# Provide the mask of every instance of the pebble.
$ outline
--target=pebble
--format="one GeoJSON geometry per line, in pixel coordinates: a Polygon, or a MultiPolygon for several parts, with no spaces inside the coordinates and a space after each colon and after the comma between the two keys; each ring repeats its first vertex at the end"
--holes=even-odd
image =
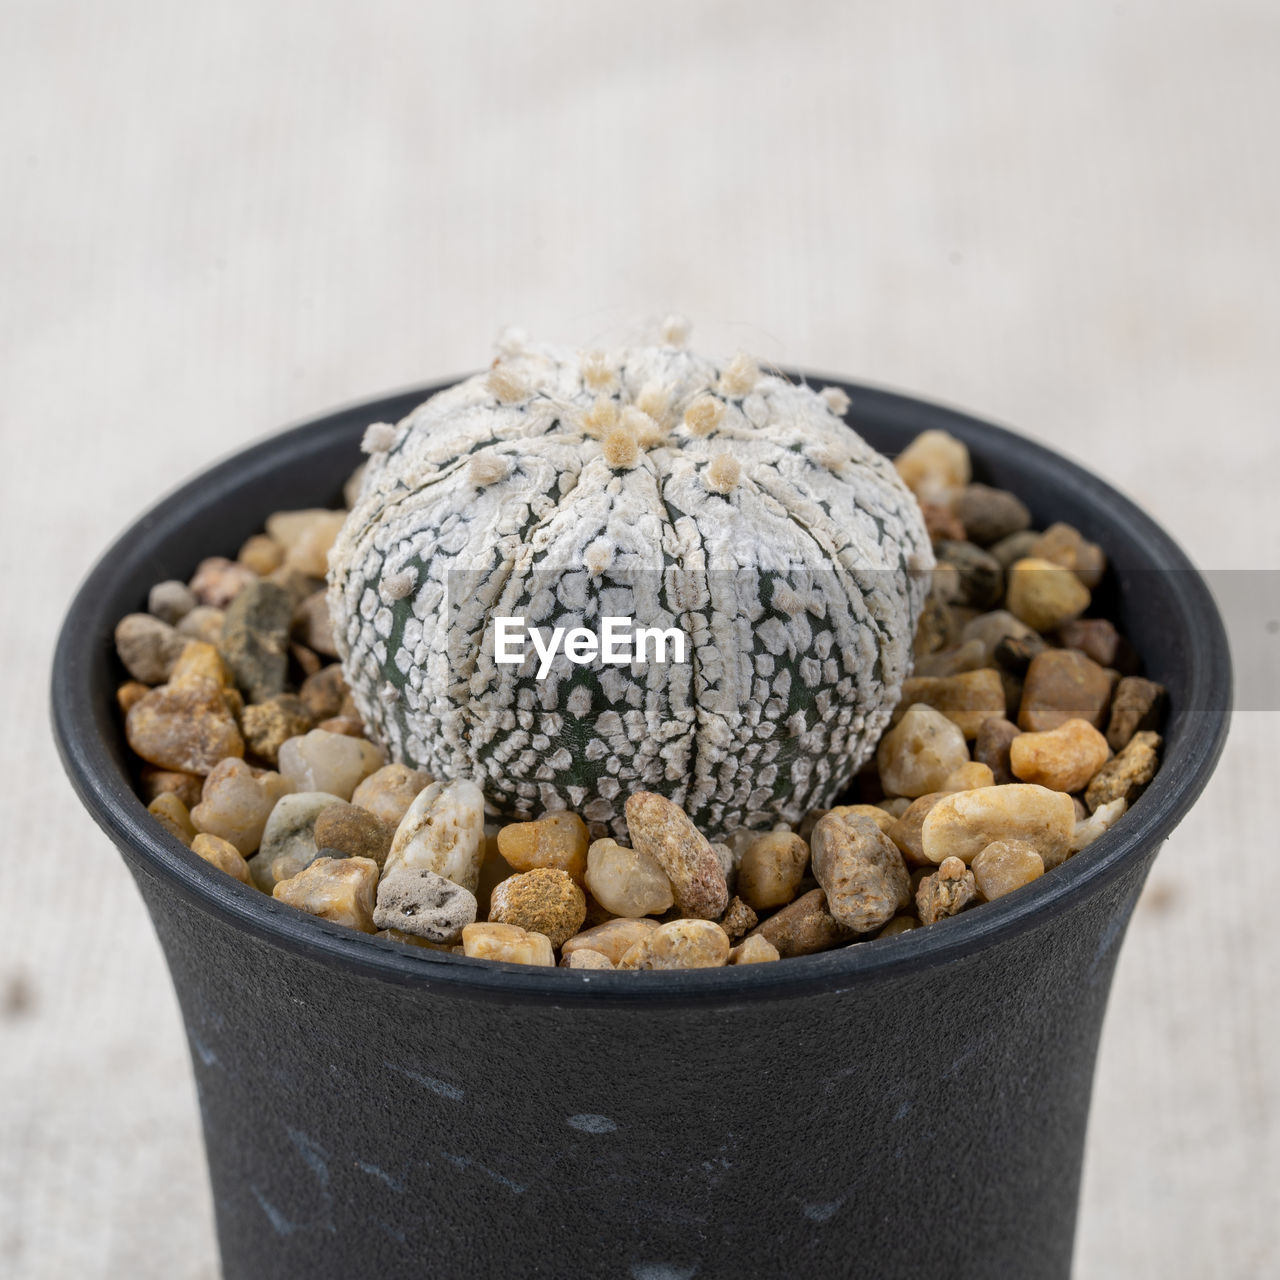
{"type": "Polygon", "coordinates": [[[287,593],[273,582],[255,579],[236,598],[227,609],[219,649],[234,675],[237,685],[253,703],[265,701],[283,691],[288,669],[289,625],[293,610],[287,593]]]}
{"type": "Polygon", "coordinates": [[[382,753],[376,746],[362,739],[315,729],[303,735],[288,739],[278,749],[278,765],[280,773],[291,781],[298,791],[325,791],[349,801],[357,784],[385,763],[382,753]]]}
{"type": "Polygon", "coordinates": [[[797,834],[789,832],[769,832],[756,836],[744,851],[737,871],[736,890],[740,898],[757,912],[788,904],[795,898],[809,862],[810,852],[807,842],[797,834]]]}
{"type": "Polygon", "coordinates": [[[290,878],[277,882],[272,891],[274,899],[313,915],[365,933],[376,932],[373,917],[378,880],[378,866],[369,859],[319,856],[309,865],[290,878]]]}
{"type": "Polygon", "coordinates": [[[992,667],[946,677],[911,677],[904,681],[899,709],[922,704],[933,707],[958,726],[965,738],[973,738],[984,720],[994,715],[1002,715],[1006,709],[1005,691],[998,672],[992,667]]]}
{"type": "Polygon", "coordinates": [[[1037,633],[1028,629],[1027,634],[1019,636],[1006,636],[998,641],[993,651],[993,658],[999,668],[1003,672],[1017,676],[1023,676],[1036,656],[1051,647],[1037,633]]]}
{"type": "Polygon", "coordinates": [[[155,584],[148,594],[147,612],[169,625],[175,625],[195,607],[196,603],[195,597],[186,584],[176,580],[167,580],[155,584]]]}
{"type": "Polygon", "coordinates": [[[346,512],[321,509],[275,512],[266,521],[267,534],[284,548],[286,565],[314,577],[322,578],[326,575],[328,553],[345,520],[346,512]]]}
{"type": "Polygon", "coordinates": [[[1029,557],[1040,535],[1037,531],[1027,530],[1011,534],[987,548],[1006,570],[1018,561],[1029,557]]]}
{"type": "Polygon", "coordinates": [[[886,833],[901,853],[907,865],[914,867],[935,865],[923,853],[922,825],[925,818],[934,806],[946,793],[940,790],[919,797],[913,801],[900,817],[893,822],[886,833]]]}
{"type": "Polygon", "coordinates": [[[116,625],[114,637],[117,654],[130,675],[136,680],[149,686],[161,685],[166,682],[188,642],[188,637],[183,636],[167,623],[146,613],[128,614],[116,625]]]}
{"type": "Polygon", "coordinates": [[[920,922],[913,915],[897,915],[884,926],[875,936],[881,938],[895,936],[899,934],[912,931],[921,927],[920,922]]]}
{"type": "Polygon", "coordinates": [[[162,686],[152,690],[133,705],[126,716],[126,735],[130,746],[143,759],[164,769],[206,775],[225,757],[243,755],[244,745],[240,732],[217,683],[209,680],[196,680],[179,687],[162,686]]]}
{"type": "Polygon", "coordinates": [[[235,846],[213,834],[201,832],[195,835],[190,847],[194,853],[213,866],[248,886],[253,887],[252,877],[247,861],[235,846]]]}
{"type": "Polygon", "coordinates": [[[476,897],[466,889],[426,869],[401,867],[384,875],[377,886],[373,923],[380,928],[400,931],[442,944],[454,944],[461,940],[463,928],[476,920],[478,907],[476,897]]]}
{"type": "Polygon", "coordinates": [[[136,680],[131,679],[118,686],[116,693],[117,704],[123,714],[127,714],[133,705],[150,691],[150,686],[136,680]]]}
{"type": "MultiPolygon", "coordinates": [[[[893,824],[896,818],[880,805],[863,804],[837,806],[825,812],[833,813],[841,817],[864,817],[869,818],[877,824],[882,831],[887,831],[893,824]]],[[[820,812],[815,819],[815,825],[818,818],[825,815],[820,812]]]]}
{"type": "Polygon", "coordinates": [[[1042,533],[1032,546],[1029,556],[1053,562],[1069,570],[1089,589],[1096,588],[1102,580],[1106,566],[1106,558],[1100,547],[1086,540],[1078,530],[1069,524],[1059,522],[1052,525],[1042,533]]]}
{"type": "Polygon", "coordinates": [[[277,765],[280,747],[288,740],[306,734],[312,726],[310,714],[300,698],[291,694],[279,694],[262,702],[246,706],[241,713],[240,722],[247,750],[273,766],[277,765]]]}
{"type": "Polygon", "coordinates": [[[1004,569],[994,556],[970,542],[945,540],[937,544],[936,553],[939,562],[953,566],[956,572],[952,599],[957,604],[982,610],[988,610],[998,603],[1004,592],[1004,569]]]}
{"type": "Polygon", "coordinates": [[[962,441],[941,430],[928,430],[915,437],[894,461],[900,477],[921,501],[938,502],[950,507],[954,498],[971,480],[971,464],[968,449],[962,441]]]}
{"type": "Polygon", "coordinates": [[[324,587],[325,583],[323,576],[313,576],[285,563],[269,574],[266,580],[283,589],[290,600],[290,615],[306,598],[324,587]]]}
{"type": "Polygon", "coordinates": [[[924,603],[913,641],[913,654],[917,658],[943,650],[952,644],[956,637],[956,626],[951,607],[941,593],[931,590],[924,603]]]}
{"type": "Polygon", "coordinates": [[[393,826],[398,826],[415,797],[433,781],[431,775],[399,763],[392,763],[377,769],[357,785],[352,795],[351,802],[393,826]]]}
{"type": "Polygon", "coordinates": [[[173,792],[165,792],[153,799],[148,806],[148,812],[183,845],[190,846],[196,832],[186,805],[173,792]]]}
{"type": "Polygon", "coordinates": [[[733,896],[723,916],[716,922],[733,943],[737,942],[760,922],[756,913],[741,897],[733,896]]]}
{"type": "Polygon", "coordinates": [[[729,965],[771,962],[780,959],[778,949],[763,936],[757,934],[746,938],[740,943],[732,948],[729,955],[729,965]]]}
{"type": "Polygon", "coordinates": [[[280,798],[294,790],[293,784],[278,773],[254,769],[241,758],[231,757],[220,761],[205,779],[200,803],[192,811],[192,820],[197,830],[217,836],[232,844],[242,856],[251,855],[259,846],[268,817],[280,798]]]}
{"type": "Polygon", "coordinates": [[[561,948],[562,955],[568,955],[580,948],[595,950],[603,954],[615,965],[628,950],[645,935],[657,927],[658,921],[642,918],[638,919],[612,919],[582,931],[566,941],[561,948]]]}
{"type": "Polygon", "coordinates": [[[902,816],[914,801],[907,797],[890,797],[878,802],[877,807],[882,809],[895,819],[902,816]]]}
{"type": "Polygon", "coordinates": [[[220,641],[225,618],[225,614],[223,610],[209,606],[197,605],[176,624],[176,629],[181,635],[208,643],[216,644],[220,641]]]}
{"type": "Polygon", "coordinates": [[[291,639],[288,649],[289,656],[292,664],[296,671],[301,673],[301,681],[319,672],[323,664],[320,657],[312,650],[296,641],[291,639]]]}
{"type": "Polygon", "coordinates": [[[330,733],[347,737],[364,738],[364,726],[360,719],[350,716],[338,716],[319,721],[314,728],[330,733]]]}
{"type": "Polygon", "coordinates": [[[729,938],[717,924],[706,919],[691,918],[675,920],[659,926],[637,942],[626,952],[618,963],[619,969],[661,970],[721,967],[728,963],[731,947],[729,938]]]}
{"type": "Polygon", "coordinates": [[[922,845],[924,856],[935,865],[951,854],[968,863],[984,846],[1002,838],[1027,840],[1041,855],[1047,868],[1066,858],[1075,824],[1075,812],[1070,795],[1032,784],[1019,783],[944,795],[923,820],[922,845]]]}
{"type": "Polygon", "coordinates": [[[1105,723],[1112,694],[1112,675],[1083,654],[1073,650],[1047,649],[1035,657],[1028,668],[1018,718],[1019,727],[1026,731],[1042,731],[1055,728],[1069,719],[1084,719],[1098,729],[1105,723]]]}
{"type": "Polygon", "coordinates": [[[554,951],[548,938],[536,932],[529,932],[515,925],[489,922],[477,922],[465,926],[462,932],[463,954],[469,957],[509,963],[548,966],[555,966],[554,951]]]}
{"type": "Polygon", "coordinates": [[[222,557],[208,557],[199,564],[189,586],[198,604],[224,610],[248,585],[257,580],[257,575],[247,567],[222,557]]]}
{"type": "Polygon", "coordinates": [[[1131,674],[1136,670],[1136,656],[1132,648],[1110,620],[1103,618],[1081,618],[1065,624],[1057,630],[1057,638],[1062,647],[1080,650],[1100,665],[1131,674]]]}
{"type": "Polygon", "coordinates": [[[940,711],[924,702],[916,702],[908,706],[898,723],[885,734],[878,747],[876,757],[881,783],[887,793],[913,798],[940,789],[943,782],[957,768],[970,760],[962,729],[940,711]]]}
{"type": "Polygon", "coordinates": [[[314,837],[319,848],[335,850],[347,857],[363,857],[374,861],[380,868],[385,864],[397,828],[354,804],[335,804],[321,813],[315,822],[314,837]]]}
{"type": "Polygon", "coordinates": [[[1106,762],[1111,754],[1104,735],[1086,720],[1073,717],[1051,730],[1020,733],[1010,745],[1010,768],[1019,780],[1066,792],[1080,791],[1106,762]]]}
{"type": "Polygon", "coordinates": [[[170,672],[168,683],[175,687],[200,679],[211,680],[225,689],[232,688],[232,676],[215,645],[188,638],[177,661],[170,672]]]}
{"type": "Polygon", "coordinates": [[[1085,803],[1091,812],[1121,797],[1131,806],[1155,775],[1162,741],[1161,736],[1153,731],[1140,731],[1134,735],[1118,754],[1095,775],[1085,791],[1085,803]]]}
{"type": "Polygon", "coordinates": [[[1021,732],[1014,723],[1002,716],[996,716],[984,721],[980,727],[974,743],[974,758],[988,767],[992,771],[994,785],[1002,785],[1016,781],[1011,769],[1010,754],[1012,742],[1021,732]]]}
{"type": "Polygon", "coordinates": [[[333,658],[338,655],[331,628],[326,591],[320,590],[308,596],[298,607],[294,614],[292,622],[292,633],[301,643],[317,653],[333,658]]]}
{"type": "Polygon", "coordinates": [[[513,925],[547,936],[554,947],[559,947],[580,930],[586,914],[586,900],[582,890],[566,872],[557,868],[541,867],[512,876],[495,886],[490,897],[489,920],[513,925]]]}
{"type": "Polygon", "coordinates": [[[600,952],[584,947],[575,950],[564,955],[561,962],[561,967],[569,969],[614,970],[615,966],[609,958],[600,952]]]}
{"type": "Polygon", "coordinates": [[[159,795],[168,792],[174,793],[189,809],[200,802],[204,779],[200,775],[178,771],[166,770],[147,764],[140,771],[139,788],[143,798],[148,803],[159,795]]]}
{"type": "Polygon", "coordinates": [[[255,884],[265,892],[271,892],[279,881],[291,878],[314,860],[319,851],[314,838],[314,825],[320,814],[341,798],[326,793],[301,792],[284,795],[274,806],[267,820],[257,854],[248,862],[255,884]]]}
{"type": "Polygon", "coordinates": [[[910,874],[897,847],[872,821],[864,818],[843,818],[829,813],[815,825],[811,844],[813,874],[826,895],[827,909],[838,923],[858,933],[877,931],[901,908],[910,903],[910,874]]]}
{"type": "Polygon", "coordinates": [[[947,857],[941,862],[936,873],[924,876],[915,893],[917,912],[922,925],[930,925],[956,914],[976,898],[975,875],[959,857],[947,857]]]}
{"type": "Polygon", "coordinates": [[[966,536],[966,531],[962,522],[945,503],[924,501],[920,503],[927,534],[934,545],[945,540],[963,540],[966,536]]]}
{"type": "MultiPolygon", "coordinates": [[[[967,644],[976,641],[981,643],[984,659],[978,666],[990,666],[995,660],[996,650],[1001,641],[1007,638],[1031,638],[1039,641],[1038,634],[1006,609],[996,609],[978,615],[967,622],[960,631],[961,640],[967,644]]],[[[1044,647],[1044,643],[1040,641],[1040,647],[1044,647]]]]}
{"type": "Polygon", "coordinates": [[[995,785],[993,771],[986,764],[976,761],[972,761],[959,767],[945,779],[940,789],[943,792],[954,792],[972,790],[995,785]]]}
{"type": "Polygon", "coordinates": [[[1021,620],[1039,632],[1049,632],[1078,617],[1088,608],[1091,601],[1090,592],[1074,573],[1047,559],[1029,557],[1018,561],[1008,571],[1006,598],[1007,608],[1021,620]]]}
{"type": "Polygon", "coordinates": [[[316,674],[305,679],[299,690],[299,697],[307,709],[313,721],[318,722],[339,715],[349,699],[349,692],[340,665],[335,663],[323,668],[316,674]]]}
{"type": "Polygon", "coordinates": [[[913,671],[914,676],[925,676],[944,677],[975,670],[989,665],[990,659],[981,640],[973,639],[921,657],[915,661],[913,671]]]}
{"type": "Polygon", "coordinates": [[[713,920],[724,914],[729,897],[726,878],[716,853],[681,808],[657,793],[640,790],[626,800],[625,814],[633,848],[649,854],[661,865],[671,883],[677,907],[684,916],[713,920]]]}
{"type": "Polygon", "coordinates": [[[541,867],[562,869],[579,884],[583,883],[588,863],[588,851],[591,841],[587,825],[578,815],[567,811],[553,811],[534,821],[508,824],[498,832],[498,850],[504,859],[518,871],[526,871],[541,867]]]}
{"type": "Polygon", "coordinates": [[[1160,727],[1167,698],[1166,690],[1162,685],[1142,677],[1126,676],[1117,683],[1111,706],[1110,717],[1106,733],[1107,740],[1113,751],[1120,752],[1138,732],[1155,730],[1160,727]]]}
{"type": "Polygon", "coordinates": [[[1029,843],[1015,839],[992,841],[973,857],[971,867],[979,896],[991,902],[1044,875],[1045,867],[1041,854],[1029,843]]]}
{"type": "Polygon", "coordinates": [[[460,944],[449,944],[435,943],[416,935],[393,929],[386,929],[377,931],[375,936],[417,948],[449,953],[460,953],[462,949],[460,944]]]}
{"type": "Polygon", "coordinates": [[[784,958],[820,952],[852,940],[855,933],[834,919],[827,907],[825,892],[820,888],[815,888],[763,920],[748,937],[763,936],[784,958]]]}
{"type": "Polygon", "coordinates": [[[1087,847],[1113,826],[1128,809],[1128,801],[1123,797],[1118,797],[1100,805],[1092,814],[1084,818],[1078,816],[1071,844],[1071,852],[1075,853],[1087,847]]]}
{"type": "Polygon", "coordinates": [[[388,870],[401,866],[431,870],[474,893],[477,889],[484,846],[484,799],[479,787],[467,778],[448,782],[433,782],[415,797],[398,826],[386,864],[388,870]]]}
{"type": "Polygon", "coordinates": [[[263,534],[255,534],[246,540],[238,552],[237,560],[256,574],[265,576],[281,566],[284,560],[284,548],[270,536],[263,534]]]}
{"type": "Polygon", "coordinates": [[[586,888],[605,910],[622,917],[636,917],[662,914],[674,905],[674,896],[670,881],[657,860],[643,851],[624,848],[613,839],[605,838],[592,843],[587,851],[585,881],[586,888]]]}
{"type": "Polygon", "coordinates": [[[1029,529],[1032,517],[1025,504],[1011,492],[979,483],[971,483],[962,490],[954,501],[954,510],[964,527],[968,539],[981,547],[989,547],[1010,535],[1029,529]]]}

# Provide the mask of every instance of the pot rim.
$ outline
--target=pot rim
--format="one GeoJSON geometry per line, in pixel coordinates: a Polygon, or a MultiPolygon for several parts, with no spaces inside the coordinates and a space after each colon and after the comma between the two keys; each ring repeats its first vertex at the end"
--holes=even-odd
{"type": "Polygon", "coordinates": [[[999,451],[1049,489],[1073,488],[1100,512],[1119,543],[1142,548],[1150,568],[1167,571],[1190,669],[1182,709],[1176,708],[1161,766],[1129,817],[1030,887],[928,928],[771,964],[658,973],[594,971],[502,964],[433,952],[357,933],[284,905],[228,876],[211,874],[209,866],[155,823],[106,747],[92,676],[94,646],[109,645],[116,621],[104,611],[146,537],[152,542],[183,526],[193,505],[213,508],[244,482],[247,472],[271,473],[298,442],[323,434],[335,441],[405,403],[415,404],[455,382],[456,378],[350,405],[266,437],[191,477],[131,524],[102,555],[80,585],[62,624],[52,666],[51,703],[54,738],[64,767],[85,808],[116,845],[132,852],[134,873],[160,879],[183,900],[259,940],[314,961],[441,995],[517,1002],[663,1006],[708,1000],[718,1005],[839,992],[863,981],[889,979],[965,958],[1071,908],[1129,867],[1168,836],[1202,792],[1225,746],[1233,676],[1225,629],[1207,584],[1175,541],[1133,502],[1083,467],[1024,436],[946,406],[837,377],[798,373],[807,382],[841,387],[851,396],[850,426],[857,431],[860,416],[921,431],[932,427],[961,434],[979,456],[999,451]]]}

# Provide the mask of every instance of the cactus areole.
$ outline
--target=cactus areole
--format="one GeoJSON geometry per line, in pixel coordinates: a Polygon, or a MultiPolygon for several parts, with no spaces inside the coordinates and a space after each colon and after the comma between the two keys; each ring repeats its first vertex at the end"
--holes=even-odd
{"type": "Polygon", "coordinates": [[[893,467],[841,421],[847,398],[763,372],[745,355],[719,363],[684,350],[671,330],[665,344],[599,354],[506,341],[491,369],[438,393],[396,425],[373,424],[364,436],[367,465],[357,500],[330,556],[329,603],[343,669],[368,732],[398,760],[443,778],[471,777],[496,813],[511,819],[569,807],[599,831],[625,835],[624,801],[638,789],[665,793],[713,838],[742,826],[763,827],[830,805],[872,751],[899,696],[933,559],[920,510],[893,467]],[[628,625],[667,634],[667,660],[598,642],[628,625]],[[510,644],[523,626],[542,648],[522,662],[510,644]]]}

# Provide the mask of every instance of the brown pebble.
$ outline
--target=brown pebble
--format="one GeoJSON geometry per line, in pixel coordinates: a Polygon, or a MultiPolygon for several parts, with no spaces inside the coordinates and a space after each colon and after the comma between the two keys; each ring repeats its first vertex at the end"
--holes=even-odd
{"type": "Polygon", "coordinates": [[[133,705],[150,690],[150,686],[136,680],[130,680],[123,683],[117,688],[116,695],[117,703],[122,713],[126,715],[133,705]]]}
{"type": "Polygon", "coordinates": [[[917,657],[933,653],[945,648],[954,642],[957,630],[949,604],[939,592],[931,590],[924,603],[913,642],[913,654],[917,657]]]}
{"type": "Polygon", "coordinates": [[[1073,572],[1047,559],[1029,556],[1011,566],[1007,575],[1006,607],[1019,619],[1039,632],[1049,632],[1084,613],[1091,601],[1090,592],[1073,572]]]}
{"type": "Polygon", "coordinates": [[[743,901],[758,912],[784,905],[794,899],[809,861],[809,848],[805,840],[797,834],[789,832],[766,832],[753,839],[742,856],[738,869],[736,888],[743,901]]]}
{"type": "Polygon", "coordinates": [[[850,941],[856,936],[855,932],[838,923],[828,910],[824,890],[815,888],[766,919],[749,936],[762,936],[776,948],[782,958],[817,953],[850,941]]]}
{"type": "Polygon", "coordinates": [[[252,877],[247,861],[233,844],[213,834],[201,832],[195,835],[190,846],[193,852],[210,864],[248,886],[253,887],[252,877]]]}
{"type": "Polygon", "coordinates": [[[160,769],[147,763],[140,771],[139,788],[143,799],[149,803],[162,793],[173,792],[189,809],[200,802],[204,780],[201,775],[177,771],[160,769]]]}
{"type": "Polygon", "coordinates": [[[306,734],[312,726],[310,715],[305,704],[296,695],[280,694],[263,702],[245,706],[241,714],[240,722],[247,749],[255,755],[273,766],[277,763],[280,748],[289,738],[306,734]]]}
{"type": "Polygon", "coordinates": [[[1113,800],[1123,799],[1131,806],[1154,776],[1158,766],[1159,751],[1162,744],[1160,735],[1152,731],[1137,732],[1118,754],[1098,771],[1085,791],[1085,802],[1091,812],[1113,800]]]}
{"type": "Polygon", "coordinates": [[[619,969],[662,970],[721,967],[728,963],[731,948],[729,938],[716,923],[701,918],[677,919],[661,925],[642,938],[622,956],[618,964],[619,969]]]}
{"type": "Polygon", "coordinates": [[[735,896],[731,900],[723,917],[717,922],[732,942],[736,943],[746,934],[758,924],[758,918],[755,911],[740,897],[735,896]]]}
{"type": "Polygon", "coordinates": [[[1111,753],[1105,738],[1091,723],[1074,717],[1051,730],[1021,734],[1011,743],[1010,760],[1012,771],[1020,781],[1041,785],[1057,791],[1074,792],[1081,790],[1106,762],[1111,753]]]}
{"type": "Polygon", "coordinates": [[[1002,671],[1019,676],[1024,675],[1033,659],[1050,646],[1035,632],[1028,635],[1018,636],[1006,636],[997,641],[993,649],[993,658],[1002,671]]]}
{"type": "Polygon", "coordinates": [[[990,667],[949,677],[912,677],[904,681],[901,699],[895,712],[897,718],[909,707],[921,703],[934,708],[958,726],[966,738],[973,738],[984,720],[1005,713],[1005,696],[998,672],[990,667]]]}
{"type": "Polygon", "coordinates": [[[239,562],[260,576],[265,576],[280,566],[284,559],[284,548],[267,534],[254,534],[241,547],[237,557],[239,562]]]}
{"type": "Polygon", "coordinates": [[[491,894],[489,917],[490,922],[511,924],[547,936],[554,947],[559,947],[578,932],[585,917],[586,906],[584,893],[565,871],[553,868],[536,868],[511,877],[495,886],[491,894]]]}
{"type": "Polygon", "coordinates": [[[560,966],[569,969],[592,970],[613,970],[615,966],[613,962],[602,953],[585,947],[564,954],[560,966]]]}
{"type": "Polygon", "coordinates": [[[811,848],[813,874],[826,895],[827,909],[836,921],[858,933],[872,932],[879,929],[910,901],[910,876],[902,856],[894,842],[871,820],[863,818],[844,818],[830,813],[815,826],[811,848]]]}
{"type": "Polygon", "coordinates": [[[272,896],[277,900],[316,916],[361,932],[373,933],[377,931],[373,921],[378,881],[378,868],[371,860],[362,858],[335,858],[320,856],[295,875],[273,885],[272,896]]]}
{"type": "Polygon", "coordinates": [[[1018,723],[1023,731],[1041,731],[1055,728],[1068,719],[1081,718],[1100,729],[1105,723],[1112,692],[1112,675],[1079,651],[1050,649],[1035,657],[1028,668],[1018,723]]]}
{"type": "Polygon", "coordinates": [[[988,901],[993,901],[1038,878],[1044,873],[1045,867],[1041,856],[1032,845],[1020,840],[1001,840],[990,843],[973,858],[971,866],[979,896],[988,901]]]}
{"type": "Polygon", "coordinates": [[[965,530],[965,534],[969,540],[981,547],[988,547],[1011,535],[1029,528],[1031,520],[1030,512],[1023,502],[1011,492],[978,483],[972,483],[964,488],[955,500],[954,509],[965,530]]]}
{"type": "Polygon", "coordinates": [[[222,557],[209,557],[200,563],[189,584],[191,590],[199,604],[224,610],[249,584],[258,580],[258,575],[246,566],[222,557]]]}
{"type": "Polygon", "coordinates": [[[1133,674],[1137,668],[1137,659],[1132,647],[1110,620],[1102,618],[1082,618],[1065,624],[1057,631],[1057,638],[1062,647],[1080,650],[1101,666],[1112,668],[1127,674],[1133,674]]]}
{"type": "Polygon", "coordinates": [[[295,641],[291,640],[288,647],[288,652],[295,683],[300,684],[306,679],[320,671],[324,664],[319,655],[307,647],[295,641]]]}
{"type": "Polygon", "coordinates": [[[315,727],[329,733],[355,738],[365,738],[365,733],[363,722],[359,718],[348,716],[337,716],[317,722],[315,727]]]}
{"type": "Polygon", "coordinates": [[[1162,685],[1142,677],[1128,676],[1120,679],[1114,694],[1106,736],[1109,744],[1114,751],[1120,752],[1138,732],[1160,729],[1167,698],[1166,691],[1162,685]]]}
{"type": "Polygon", "coordinates": [[[996,716],[984,721],[979,728],[974,745],[974,759],[988,766],[992,770],[994,785],[1010,784],[1016,780],[1010,767],[1010,745],[1020,732],[1017,725],[1002,716],[996,716]]]}
{"type": "Polygon", "coordinates": [[[353,804],[341,803],[324,810],[315,820],[314,837],[318,848],[336,850],[346,857],[363,857],[371,859],[381,868],[385,863],[396,829],[393,825],[382,821],[371,813],[353,804]]]}
{"type": "Polygon", "coordinates": [[[585,822],[577,814],[567,811],[553,811],[533,821],[506,824],[497,834],[497,851],[516,871],[527,871],[542,867],[556,868],[565,871],[581,886],[586,871],[588,850],[591,843],[590,834],[585,822]]]}
{"type": "Polygon", "coordinates": [[[712,920],[722,916],[728,904],[728,890],[724,871],[711,845],[680,807],[657,793],[640,790],[626,800],[625,810],[632,846],[656,859],[671,881],[677,907],[684,916],[712,920]]]}
{"type": "Polygon", "coordinates": [[[938,563],[953,566],[956,572],[954,598],[955,603],[982,611],[995,607],[1001,599],[1004,589],[1004,570],[998,561],[986,551],[970,542],[949,540],[939,543],[936,549],[938,563]]]}
{"type": "Polygon", "coordinates": [[[326,593],[323,589],[310,595],[297,607],[292,620],[292,632],[295,638],[314,652],[332,658],[338,655],[331,628],[326,593]]]}
{"type": "Polygon", "coordinates": [[[901,853],[908,866],[928,866],[931,870],[934,864],[924,855],[922,840],[922,824],[928,813],[946,792],[938,791],[921,796],[913,801],[903,814],[889,826],[887,834],[901,853]]]}
{"type": "Polygon", "coordinates": [[[937,872],[923,878],[915,894],[915,900],[920,921],[927,926],[954,915],[974,900],[976,894],[975,875],[960,858],[947,856],[939,866],[937,872]]]}
{"type": "Polygon", "coordinates": [[[950,540],[963,540],[966,536],[966,528],[958,516],[944,502],[921,502],[921,511],[930,540],[934,544],[950,540]]]}
{"type": "Polygon", "coordinates": [[[756,934],[748,937],[730,951],[729,964],[734,965],[772,962],[781,958],[776,947],[761,935],[756,934]]]}
{"type": "Polygon", "coordinates": [[[394,763],[385,765],[361,781],[356,787],[352,795],[351,803],[365,809],[393,827],[398,826],[412,802],[422,790],[433,781],[427,772],[415,770],[403,764],[394,763]]]}
{"type": "Polygon", "coordinates": [[[1029,555],[1056,563],[1073,572],[1083,585],[1091,590],[1100,584],[1106,567],[1106,559],[1100,547],[1086,540],[1078,530],[1069,524],[1058,522],[1046,529],[1032,546],[1029,555]]]}
{"type": "Polygon", "coordinates": [[[183,845],[190,846],[197,833],[187,808],[174,792],[165,792],[157,796],[148,806],[148,812],[183,845]]]}
{"type": "Polygon", "coordinates": [[[243,756],[244,743],[234,718],[228,709],[220,685],[208,680],[196,680],[179,688],[162,686],[151,691],[131,708],[126,719],[126,735],[133,750],[145,760],[162,768],[206,775],[223,758],[243,756]]]}
{"type": "Polygon", "coordinates": [[[604,955],[614,964],[639,940],[658,926],[658,922],[649,918],[639,919],[618,919],[606,921],[576,934],[562,945],[562,955],[568,955],[580,948],[594,950],[604,955]]]}
{"type": "Polygon", "coordinates": [[[306,707],[313,721],[317,722],[337,716],[341,713],[349,692],[339,664],[335,663],[323,668],[303,682],[298,695],[306,707]]]}

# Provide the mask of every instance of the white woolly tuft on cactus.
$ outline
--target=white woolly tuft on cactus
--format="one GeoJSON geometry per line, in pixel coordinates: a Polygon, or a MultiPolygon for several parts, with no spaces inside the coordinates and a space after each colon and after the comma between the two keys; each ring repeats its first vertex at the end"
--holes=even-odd
{"type": "MultiPolygon", "coordinates": [[[[840,421],[844,393],[820,392],[763,371],[745,354],[720,364],[673,345],[584,353],[507,340],[490,370],[433,396],[388,433],[376,430],[361,492],[331,555],[329,604],[346,678],[369,732],[395,759],[443,779],[475,779],[493,810],[513,819],[567,806],[600,830],[625,833],[624,802],[636,790],[658,791],[681,805],[707,834],[787,821],[830,803],[872,751],[900,694],[932,559],[920,509],[892,465],[840,421]],[[519,667],[495,663],[493,618],[522,616],[530,627],[598,630],[605,615],[632,617],[641,626],[682,629],[691,644],[687,661],[618,666],[557,664],[539,681],[534,663],[519,667]]],[[[663,334],[669,344],[685,335],[673,321],[663,334]]]]}

